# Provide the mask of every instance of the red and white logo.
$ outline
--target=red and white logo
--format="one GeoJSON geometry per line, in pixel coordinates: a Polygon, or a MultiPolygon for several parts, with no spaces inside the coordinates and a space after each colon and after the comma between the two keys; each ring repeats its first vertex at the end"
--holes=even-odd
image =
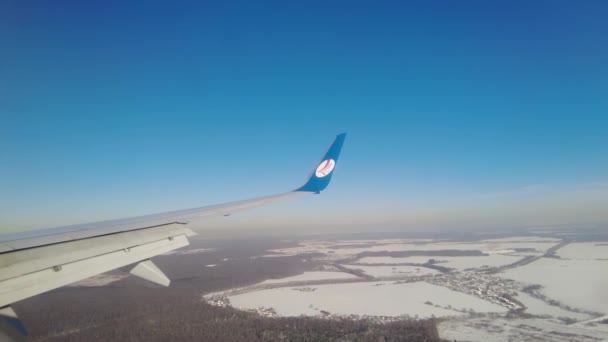
{"type": "Polygon", "coordinates": [[[321,178],[326,176],[330,174],[333,170],[335,166],[335,161],[332,159],[328,159],[323,161],[322,161],[318,167],[317,168],[315,172],[316,177],[321,178]]]}

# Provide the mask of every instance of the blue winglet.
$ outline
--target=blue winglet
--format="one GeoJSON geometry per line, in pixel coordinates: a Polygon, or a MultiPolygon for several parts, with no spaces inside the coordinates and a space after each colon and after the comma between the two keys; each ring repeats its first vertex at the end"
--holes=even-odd
{"type": "Polygon", "coordinates": [[[341,149],[346,135],[346,133],[342,133],[337,136],[327,152],[313,171],[306,183],[301,187],[294,191],[312,192],[319,193],[325,189],[329,184],[340,154],[341,149]]]}

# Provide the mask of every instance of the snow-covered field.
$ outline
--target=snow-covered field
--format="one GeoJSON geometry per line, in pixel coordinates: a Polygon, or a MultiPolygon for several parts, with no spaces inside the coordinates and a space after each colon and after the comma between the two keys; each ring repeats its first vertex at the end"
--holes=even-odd
{"type": "Polygon", "coordinates": [[[439,274],[440,272],[434,269],[416,266],[373,266],[351,265],[343,265],[350,269],[357,270],[355,269],[361,270],[366,274],[375,277],[380,277],[401,276],[403,275],[418,276],[434,274],[439,274]]]}
{"type": "Polygon", "coordinates": [[[364,264],[388,264],[411,263],[423,264],[427,262],[431,259],[435,260],[435,263],[440,266],[461,270],[470,268],[491,267],[501,266],[511,264],[521,259],[522,257],[500,254],[493,254],[489,255],[479,256],[439,257],[417,256],[401,258],[383,257],[365,257],[357,261],[357,263],[364,264]]]}
{"type": "Polygon", "coordinates": [[[438,327],[440,337],[449,341],[459,341],[482,342],[490,341],[497,342],[528,341],[536,341],[559,342],[567,341],[572,342],[579,342],[606,341],[608,337],[605,333],[591,329],[570,325],[566,325],[543,319],[516,319],[494,318],[468,318],[466,319],[458,319],[441,322],[438,327]]]}
{"type": "Polygon", "coordinates": [[[599,259],[603,259],[608,261],[608,243],[572,243],[557,251],[559,252],[555,253],[560,257],[564,259],[590,260],[599,259]]]}
{"type": "Polygon", "coordinates": [[[423,317],[440,316],[460,316],[465,314],[446,308],[450,306],[455,309],[464,310],[472,309],[478,312],[506,312],[505,308],[466,294],[423,282],[396,284],[392,282],[367,282],[363,283],[337,284],[315,286],[310,288],[289,287],[264,290],[246,293],[229,297],[232,306],[244,309],[252,309],[260,307],[273,307],[279,315],[288,316],[311,315],[319,315],[323,310],[335,315],[342,315],[399,316],[406,315],[423,317]],[[434,304],[424,304],[428,301],[434,304]]]}
{"type": "Polygon", "coordinates": [[[423,264],[427,262],[434,257],[424,256],[413,256],[411,257],[396,258],[392,257],[365,257],[358,260],[357,259],[357,263],[364,264],[389,264],[410,263],[423,264]]]}
{"type": "Polygon", "coordinates": [[[550,239],[540,240],[532,240],[523,238],[523,240],[503,241],[499,239],[480,242],[434,242],[427,240],[419,241],[415,244],[412,240],[406,241],[405,240],[395,243],[394,241],[378,243],[368,241],[357,243],[341,244],[319,241],[306,241],[295,247],[271,250],[271,253],[264,256],[289,256],[306,253],[323,253],[337,257],[343,257],[356,255],[365,252],[421,251],[456,250],[467,250],[480,251],[486,254],[506,254],[515,253],[514,249],[531,249],[531,252],[517,252],[520,253],[542,253],[559,242],[550,239]],[[362,244],[370,246],[359,246],[362,244]]]}
{"type": "MultiPolygon", "coordinates": [[[[543,251],[554,245],[554,243],[536,243],[538,242],[501,244],[491,243],[484,244],[478,243],[451,243],[436,243],[414,244],[395,244],[379,245],[368,247],[331,249],[334,254],[347,255],[353,255],[365,252],[381,252],[385,251],[389,252],[400,251],[428,251],[451,250],[472,250],[490,254],[496,251],[500,253],[509,253],[513,252],[510,248],[532,248],[543,251]]],[[[320,250],[319,252],[324,252],[320,250]]]]}
{"type": "Polygon", "coordinates": [[[492,239],[488,239],[482,240],[479,242],[490,243],[499,243],[518,242],[516,243],[523,242],[547,242],[556,244],[562,240],[555,238],[546,237],[524,236],[519,236],[517,237],[498,238],[492,239]]]}
{"type": "Polygon", "coordinates": [[[464,257],[439,257],[435,259],[441,261],[438,265],[459,270],[463,270],[471,268],[493,267],[497,267],[511,264],[523,258],[522,257],[509,255],[497,254],[493,254],[488,256],[464,257]]]}
{"type": "Polygon", "coordinates": [[[283,278],[275,279],[268,279],[259,284],[268,284],[285,283],[299,281],[306,281],[340,279],[356,279],[356,276],[348,273],[342,272],[331,272],[316,271],[312,272],[306,272],[302,274],[295,276],[283,278]]]}
{"type": "Polygon", "coordinates": [[[298,276],[268,280],[252,286],[218,294],[228,297],[232,306],[244,309],[273,308],[278,315],[287,316],[310,315],[371,316],[451,317],[439,325],[440,336],[446,340],[473,341],[508,341],[531,340],[554,341],[608,341],[608,325],[598,322],[597,314],[608,315],[608,243],[571,243],[557,249],[554,257],[544,254],[563,241],[555,238],[525,236],[461,242],[401,239],[322,241],[303,241],[296,247],[272,250],[265,256],[282,256],[306,253],[323,253],[326,257],[313,257],[326,271],[306,272],[298,276]],[[419,255],[407,257],[373,256],[357,257],[360,252],[418,251],[419,255]],[[467,250],[483,252],[478,256],[438,256],[423,251],[439,251],[444,250],[467,250]],[[362,271],[367,275],[385,280],[372,280],[340,271],[343,267],[362,271]],[[453,269],[448,272],[421,266],[407,266],[398,264],[426,264],[431,258],[435,265],[453,269]],[[536,292],[540,298],[521,291],[526,285],[542,285],[536,292]],[[306,281],[352,279],[357,282],[340,282],[318,285],[306,281]],[[515,265],[497,274],[491,267],[515,265]],[[515,264],[527,256],[538,256],[520,264],[515,264]],[[508,308],[514,309],[515,318],[506,315],[508,308]],[[302,285],[287,284],[300,280],[302,285]]]}
{"type": "Polygon", "coordinates": [[[370,244],[396,244],[401,243],[422,242],[426,241],[429,242],[433,240],[429,239],[422,239],[418,240],[406,239],[379,239],[377,240],[364,239],[360,240],[339,240],[334,242],[333,244],[338,246],[343,245],[347,245],[370,244]]]}
{"type": "Polygon", "coordinates": [[[526,312],[530,314],[541,316],[547,315],[551,316],[555,318],[566,317],[574,319],[578,321],[591,319],[590,315],[565,310],[557,306],[550,305],[547,303],[524,292],[520,292],[516,298],[517,300],[521,302],[527,307],[526,312]]]}
{"type": "Polygon", "coordinates": [[[530,264],[505,271],[499,276],[516,280],[525,284],[538,284],[543,286],[542,293],[569,306],[608,314],[608,261],[586,260],[565,260],[550,258],[542,258],[530,264]]]}

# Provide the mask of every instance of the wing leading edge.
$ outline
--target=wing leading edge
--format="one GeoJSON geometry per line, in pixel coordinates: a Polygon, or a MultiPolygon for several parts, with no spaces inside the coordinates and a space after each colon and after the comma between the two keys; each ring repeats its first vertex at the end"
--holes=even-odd
{"type": "Polygon", "coordinates": [[[196,234],[187,226],[190,222],[207,217],[231,214],[237,212],[322,192],[328,185],[333,174],[346,134],[339,134],[304,185],[290,192],[235,202],[123,219],[46,229],[15,234],[0,235],[0,313],[6,311],[11,315],[0,315],[0,337],[9,330],[3,328],[3,320],[5,316],[14,324],[16,316],[10,307],[11,303],[111,270],[132,265],[130,273],[159,284],[167,286],[170,281],[149,259],[154,256],[189,245],[188,237],[196,234]]]}
{"type": "Polygon", "coordinates": [[[329,184],[343,144],[346,134],[344,133],[337,136],[327,152],[313,171],[304,185],[290,192],[244,200],[194,208],[128,218],[52,228],[19,233],[0,235],[0,253],[13,251],[28,248],[103,235],[112,234],[127,231],[157,227],[161,226],[186,224],[194,220],[208,217],[226,215],[275,203],[305,196],[323,191],[329,184]]]}

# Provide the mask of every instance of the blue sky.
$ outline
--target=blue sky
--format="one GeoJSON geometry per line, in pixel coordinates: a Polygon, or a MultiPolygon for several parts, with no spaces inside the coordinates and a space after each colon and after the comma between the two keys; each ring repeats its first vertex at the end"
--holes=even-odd
{"type": "Polygon", "coordinates": [[[215,226],[278,227],[358,224],[364,227],[401,226],[413,229],[429,226],[510,225],[607,222],[603,213],[608,166],[608,5],[602,1],[458,1],[368,2],[363,1],[253,2],[130,3],[108,1],[97,4],[77,2],[27,3],[12,0],[0,5],[0,190],[0,227],[4,232],[178,209],[280,192],[299,186],[337,132],[349,132],[333,184],[324,195],[209,224],[215,226]]]}

